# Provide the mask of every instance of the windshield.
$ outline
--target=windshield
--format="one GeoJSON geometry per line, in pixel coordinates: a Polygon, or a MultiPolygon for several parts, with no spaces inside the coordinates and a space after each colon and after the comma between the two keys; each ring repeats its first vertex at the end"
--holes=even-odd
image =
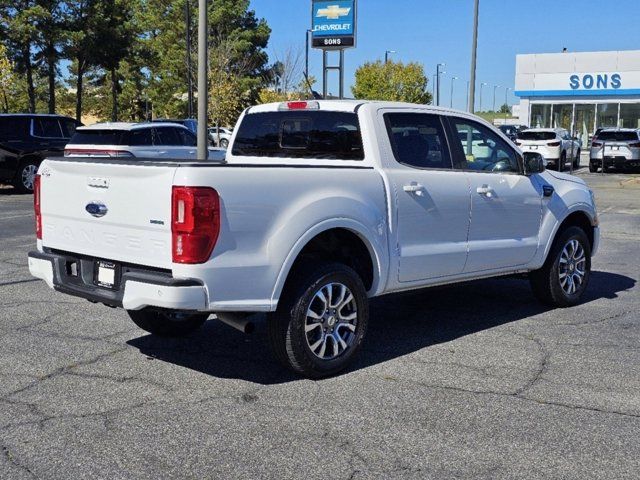
{"type": "Polygon", "coordinates": [[[637,141],[639,140],[637,132],[631,131],[602,131],[597,135],[597,139],[603,141],[637,141]]]}
{"type": "Polygon", "coordinates": [[[300,110],[248,114],[242,119],[233,147],[233,156],[243,156],[346,160],[363,160],[364,154],[359,124],[356,113],[300,110]]]}
{"type": "Polygon", "coordinates": [[[526,131],[519,133],[518,138],[522,140],[541,141],[552,140],[556,138],[555,132],[539,131],[526,131]]]}

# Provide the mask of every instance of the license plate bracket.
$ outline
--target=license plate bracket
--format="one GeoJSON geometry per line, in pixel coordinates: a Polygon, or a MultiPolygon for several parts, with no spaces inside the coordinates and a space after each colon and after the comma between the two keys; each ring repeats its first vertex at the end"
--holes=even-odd
{"type": "Polygon", "coordinates": [[[94,277],[94,283],[102,288],[115,289],[118,287],[119,267],[116,263],[103,260],[98,260],[95,262],[94,277]]]}

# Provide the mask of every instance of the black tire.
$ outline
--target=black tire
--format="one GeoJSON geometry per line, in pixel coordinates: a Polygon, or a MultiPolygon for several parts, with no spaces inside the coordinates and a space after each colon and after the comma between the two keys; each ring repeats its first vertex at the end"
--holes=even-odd
{"type": "Polygon", "coordinates": [[[196,313],[165,310],[143,309],[138,311],[130,310],[126,310],[132,321],[140,328],[154,335],[165,337],[178,337],[188,335],[201,327],[210,315],[206,313],[196,313]]]}
{"type": "Polygon", "coordinates": [[[576,153],[576,157],[573,163],[573,167],[574,169],[578,169],[580,166],[580,157],[581,153],[579,148],[576,153]]]}
{"type": "Polygon", "coordinates": [[[21,161],[13,183],[16,189],[21,193],[33,193],[34,188],[33,184],[35,175],[38,170],[40,162],[35,158],[28,158],[21,161]]]}
{"type": "MultiPolygon", "coordinates": [[[[286,367],[305,377],[315,379],[333,375],[345,369],[360,349],[367,330],[369,312],[368,299],[363,282],[356,272],[347,266],[339,263],[322,264],[314,262],[304,262],[290,275],[276,311],[269,315],[267,325],[269,342],[276,359],[286,367]],[[341,286],[345,286],[353,297],[352,301],[340,307],[339,299],[333,309],[329,308],[322,312],[326,305],[319,300],[317,294],[322,291],[326,294],[328,286],[336,294],[341,294],[341,286]],[[350,322],[341,322],[346,308],[351,317],[355,312],[354,330],[339,327],[350,322]],[[318,321],[308,316],[308,311],[313,309],[321,310],[322,314],[318,321]],[[307,332],[305,327],[308,323],[320,325],[307,332]],[[340,337],[347,347],[340,347],[335,337],[340,337]],[[333,358],[322,358],[323,354],[329,355],[329,347],[333,358]],[[312,349],[312,345],[318,345],[316,353],[312,349]],[[326,350],[322,345],[323,338],[326,350]]],[[[342,297],[349,298],[348,294],[342,297]]]]}
{"type": "Polygon", "coordinates": [[[566,165],[566,152],[562,152],[558,161],[558,171],[562,172],[563,171],[565,170],[566,165]]]}
{"type": "Polygon", "coordinates": [[[589,172],[592,173],[596,173],[598,169],[597,165],[596,165],[592,162],[590,162],[589,165],[589,172]]]}
{"type": "Polygon", "coordinates": [[[530,273],[529,278],[534,295],[544,304],[563,308],[578,304],[588,284],[591,267],[591,246],[585,232],[579,227],[571,226],[558,233],[545,263],[542,268],[530,273]],[[561,267],[561,260],[565,247],[569,248],[569,243],[574,241],[578,242],[584,254],[584,261],[583,268],[584,274],[582,280],[573,293],[566,292],[561,281],[560,275],[564,272],[567,279],[569,271],[572,279],[577,275],[578,270],[576,266],[581,264],[580,262],[574,263],[572,259],[568,264],[564,262],[565,267],[561,267]]]}
{"type": "Polygon", "coordinates": [[[228,148],[229,142],[229,140],[225,138],[224,138],[220,140],[220,147],[225,149],[228,148]]]}

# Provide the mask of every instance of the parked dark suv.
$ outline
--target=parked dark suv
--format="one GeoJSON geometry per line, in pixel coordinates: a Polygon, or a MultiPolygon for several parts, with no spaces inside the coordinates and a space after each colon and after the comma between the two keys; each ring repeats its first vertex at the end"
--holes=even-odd
{"type": "Polygon", "coordinates": [[[71,118],[58,115],[32,114],[0,114],[0,182],[12,183],[20,192],[29,193],[33,191],[34,178],[41,161],[48,156],[62,156],[65,146],[80,123],[71,118]]]}

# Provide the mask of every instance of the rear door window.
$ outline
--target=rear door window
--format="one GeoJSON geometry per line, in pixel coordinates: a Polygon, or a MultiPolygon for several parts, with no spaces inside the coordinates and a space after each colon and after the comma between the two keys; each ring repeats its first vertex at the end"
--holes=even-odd
{"type": "Polygon", "coordinates": [[[240,156],[341,160],[364,160],[364,154],[360,129],[357,114],[348,112],[300,111],[268,112],[245,115],[239,127],[233,147],[233,155],[240,156]]]}
{"type": "Polygon", "coordinates": [[[61,127],[57,118],[36,118],[33,120],[34,126],[34,135],[38,137],[49,138],[63,138],[61,127]]]}
{"type": "Polygon", "coordinates": [[[197,141],[196,136],[187,129],[175,129],[179,139],[180,145],[192,147],[197,145],[197,141]]]}
{"type": "Polygon", "coordinates": [[[176,131],[177,129],[173,127],[159,127],[154,129],[155,131],[154,140],[154,144],[160,146],[181,146],[183,142],[181,142],[178,134],[176,131]]]}
{"type": "Polygon", "coordinates": [[[152,132],[152,128],[142,128],[144,129],[131,130],[129,133],[129,139],[128,144],[131,146],[153,146],[152,132]]]}
{"type": "Polygon", "coordinates": [[[71,138],[75,131],[78,125],[75,121],[66,119],[61,119],[60,123],[62,127],[63,135],[64,138],[71,138]]]}
{"type": "Polygon", "coordinates": [[[384,117],[389,137],[396,160],[400,163],[418,168],[452,169],[452,164],[442,123],[438,115],[419,113],[385,113],[384,117]]]}

